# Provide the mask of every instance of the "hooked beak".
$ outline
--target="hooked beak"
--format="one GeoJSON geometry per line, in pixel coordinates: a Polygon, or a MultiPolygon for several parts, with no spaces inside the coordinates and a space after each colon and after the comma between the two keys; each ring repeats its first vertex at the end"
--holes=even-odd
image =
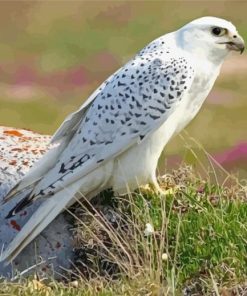
{"type": "Polygon", "coordinates": [[[230,50],[239,51],[241,55],[242,54],[245,48],[245,44],[243,39],[242,37],[238,35],[239,36],[235,36],[233,40],[232,38],[232,41],[224,42],[220,42],[220,44],[226,44],[226,47],[230,50]]]}

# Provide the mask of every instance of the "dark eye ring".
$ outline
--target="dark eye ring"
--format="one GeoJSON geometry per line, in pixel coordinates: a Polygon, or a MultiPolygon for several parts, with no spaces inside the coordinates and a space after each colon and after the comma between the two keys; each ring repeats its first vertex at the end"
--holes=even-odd
{"type": "Polygon", "coordinates": [[[226,30],[222,28],[218,27],[214,27],[213,29],[212,27],[212,34],[216,36],[221,36],[225,34],[226,32],[226,30]]]}

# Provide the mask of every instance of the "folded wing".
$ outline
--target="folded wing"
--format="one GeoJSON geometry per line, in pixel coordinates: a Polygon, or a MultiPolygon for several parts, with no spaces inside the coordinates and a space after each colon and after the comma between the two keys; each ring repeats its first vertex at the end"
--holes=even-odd
{"type": "MultiPolygon", "coordinates": [[[[54,167],[49,170],[38,183],[22,204],[13,209],[10,216],[19,211],[33,200],[41,197],[54,195],[55,193],[82,178],[109,160],[116,157],[133,145],[145,140],[149,133],[156,130],[169,116],[178,106],[184,95],[190,87],[193,79],[193,70],[186,59],[181,57],[176,59],[172,58],[165,60],[159,58],[149,59],[151,60],[143,64],[143,59],[137,58],[133,61],[122,68],[105,83],[103,88],[89,104],[85,104],[87,110],[81,109],[84,114],[79,124],[76,124],[76,130],[71,132],[73,135],[69,142],[65,141],[66,147],[61,151],[54,167]]],[[[57,135],[69,135],[69,128],[73,125],[71,121],[66,128],[66,123],[57,135]]],[[[72,122],[76,122],[75,116],[72,122]]]]}

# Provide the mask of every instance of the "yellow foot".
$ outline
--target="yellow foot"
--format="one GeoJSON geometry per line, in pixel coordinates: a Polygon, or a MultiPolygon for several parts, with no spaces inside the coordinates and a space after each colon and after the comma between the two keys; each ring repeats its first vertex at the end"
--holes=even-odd
{"type": "Polygon", "coordinates": [[[149,194],[150,193],[156,193],[154,194],[164,196],[171,195],[172,195],[178,192],[179,188],[178,186],[171,188],[165,190],[161,188],[158,184],[150,183],[141,187],[141,191],[143,190],[144,192],[149,194]]]}

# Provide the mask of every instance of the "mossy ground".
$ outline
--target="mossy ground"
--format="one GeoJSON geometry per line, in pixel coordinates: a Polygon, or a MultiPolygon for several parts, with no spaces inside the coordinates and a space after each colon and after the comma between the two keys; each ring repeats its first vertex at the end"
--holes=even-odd
{"type": "Polygon", "coordinates": [[[94,200],[94,207],[88,204],[81,203],[82,207],[71,210],[75,223],[74,235],[77,250],[81,250],[72,270],[67,273],[67,280],[61,284],[49,279],[40,284],[43,280],[23,279],[18,283],[9,284],[3,281],[0,286],[0,295],[72,295],[191,295],[245,295],[246,291],[245,283],[247,276],[247,236],[246,217],[247,213],[246,190],[235,178],[228,177],[228,185],[212,183],[211,179],[205,180],[195,174],[191,167],[183,167],[159,179],[164,189],[171,188],[171,192],[165,198],[149,191],[142,191],[130,194],[126,197],[113,197],[109,198],[111,194],[107,193],[100,203],[94,200]],[[144,235],[145,226],[148,222],[153,226],[154,232],[147,236],[144,235]]]}

